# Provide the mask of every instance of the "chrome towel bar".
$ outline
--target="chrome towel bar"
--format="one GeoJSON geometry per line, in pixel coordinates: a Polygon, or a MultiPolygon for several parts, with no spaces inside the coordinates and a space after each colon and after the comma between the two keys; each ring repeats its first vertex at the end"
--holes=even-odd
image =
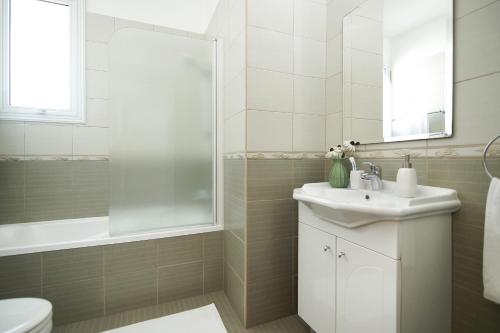
{"type": "Polygon", "coordinates": [[[482,161],[486,174],[492,179],[493,177],[491,173],[489,171],[487,167],[486,160],[488,150],[493,143],[498,139],[500,138],[500,135],[497,136],[488,142],[488,143],[485,147],[483,152],[482,161]]]}

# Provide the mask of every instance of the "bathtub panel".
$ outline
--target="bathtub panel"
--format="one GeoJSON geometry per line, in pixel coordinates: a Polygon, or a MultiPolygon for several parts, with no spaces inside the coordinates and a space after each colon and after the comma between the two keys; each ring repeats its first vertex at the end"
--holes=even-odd
{"type": "Polygon", "coordinates": [[[181,263],[197,261],[201,261],[203,257],[203,235],[189,235],[187,236],[176,237],[175,239],[165,239],[159,240],[158,265],[163,266],[173,265],[181,263]]]}
{"type": "Polygon", "coordinates": [[[222,258],[217,259],[205,261],[204,264],[203,279],[203,283],[204,293],[206,293],[221,290],[223,289],[223,282],[224,280],[223,273],[224,275],[222,258]]]}
{"type": "Polygon", "coordinates": [[[103,277],[103,247],[89,247],[84,248],[47,252],[42,254],[42,280],[44,285],[47,286],[66,283],[69,282],[103,277]]]}
{"type": "Polygon", "coordinates": [[[53,319],[56,324],[60,324],[73,322],[92,318],[104,315],[104,300],[103,293],[104,289],[103,278],[96,278],[87,280],[77,281],[61,284],[43,287],[42,296],[50,301],[53,306],[53,319]]]}
{"type": "Polygon", "coordinates": [[[209,260],[214,258],[218,259],[223,257],[223,249],[224,251],[223,242],[223,232],[210,232],[212,233],[207,233],[203,235],[203,256],[204,260],[209,260]]]}
{"type": "Polygon", "coordinates": [[[188,297],[198,295],[203,293],[203,262],[196,262],[194,263],[190,263],[159,268],[158,291],[158,297],[159,303],[163,303],[188,297]]]}
{"type": "MultiPolygon", "coordinates": [[[[39,253],[0,257],[0,298],[23,297],[45,297],[54,302],[54,323],[59,325],[112,313],[139,308],[185,297],[198,295],[223,289],[223,231],[211,233],[108,245],[84,247],[66,250],[50,251],[39,253]],[[160,266],[160,243],[163,250],[163,263],[169,266],[160,266]],[[167,257],[168,251],[178,258],[167,257]]],[[[88,223],[88,229],[95,230],[97,221],[82,221],[88,223]]],[[[57,229],[45,230],[46,236],[57,234],[57,229]]],[[[65,227],[77,233],[81,230],[70,224],[65,227]]],[[[48,223],[52,228],[59,224],[48,223]]]]}
{"type": "Polygon", "coordinates": [[[157,274],[155,268],[136,271],[132,271],[125,274],[106,276],[105,282],[106,314],[110,314],[157,304],[157,274]]]}
{"type": "MultiPolygon", "coordinates": [[[[139,271],[152,269],[156,268],[157,242],[153,240],[154,241],[145,241],[125,243],[105,246],[104,255],[105,275],[107,276],[127,274],[134,271],[139,271]]],[[[173,238],[168,240],[174,241],[173,238]]]]}
{"type": "Polygon", "coordinates": [[[39,295],[41,291],[41,254],[29,254],[25,255],[21,255],[5,257],[0,257],[0,298],[6,298],[12,296],[27,296],[31,293],[39,295]]]}

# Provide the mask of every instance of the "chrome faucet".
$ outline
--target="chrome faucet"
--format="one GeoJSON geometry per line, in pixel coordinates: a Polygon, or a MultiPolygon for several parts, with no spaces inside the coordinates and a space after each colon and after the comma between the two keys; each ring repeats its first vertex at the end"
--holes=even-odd
{"type": "Polygon", "coordinates": [[[372,190],[377,191],[379,191],[383,189],[382,175],[382,170],[380,166],[378,166],[371,162],[366,162],[362,163],[365,164],[369,166],[369,171],[361,174],[361,179],[365,180],[370,181],[371,186],[372,190]]]}

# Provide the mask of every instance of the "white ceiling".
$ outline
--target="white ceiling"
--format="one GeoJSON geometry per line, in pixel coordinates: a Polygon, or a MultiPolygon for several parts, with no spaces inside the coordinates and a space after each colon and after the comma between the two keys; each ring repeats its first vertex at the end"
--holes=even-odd
{"type": "Polygon", "coordinates": [[[205,33],[207,27],[211,19],[219,0],[86,0],[87,11],[105,15],[117,17],[157,25],[183,30],[200,33],[205,33]]]}
{"type": "Polygon", "coordinates": [[[452,17],[453,0],[384,0],[384,35],[388,37],[393,36],[438,17],[447,16],[452,17]]]}

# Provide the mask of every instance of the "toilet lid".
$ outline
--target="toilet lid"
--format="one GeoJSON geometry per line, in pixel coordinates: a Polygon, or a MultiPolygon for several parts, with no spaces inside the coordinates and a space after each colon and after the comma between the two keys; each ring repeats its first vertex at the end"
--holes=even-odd
{"type": "Polygon", "coordinates": [[[18,298],[16,299],[10,299],[0,300],[0,332],[11,333],[20,333],[25,332],[37,326],[49,316],[52,314],[52,306],[50,302],[44,299],[30,298],[18,298]]]}

